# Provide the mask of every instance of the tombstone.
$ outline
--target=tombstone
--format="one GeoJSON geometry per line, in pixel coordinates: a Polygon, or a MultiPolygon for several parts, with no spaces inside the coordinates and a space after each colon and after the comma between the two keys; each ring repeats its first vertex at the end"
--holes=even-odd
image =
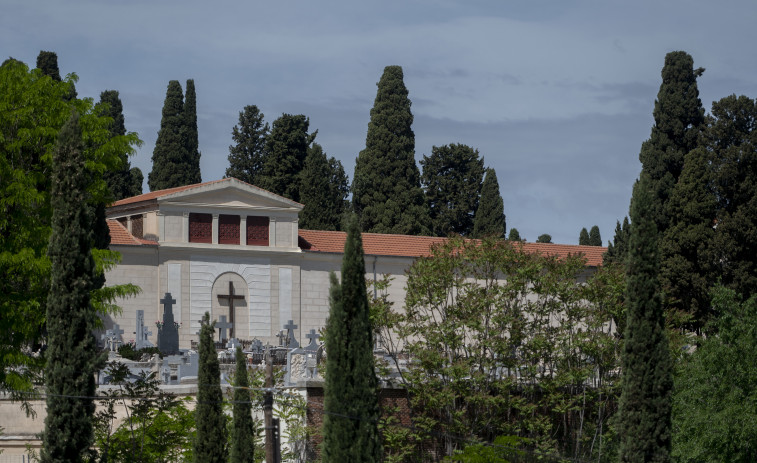
{"type": "Polygon", "coordinates": [[[298,348],[294,348],[287,353],[285,384],[287,386],[295,386],[299,382],[307,380],[308,378],[306,366],[307,354],[303,349],[298,348]]]}
{"type": "Polygon", "coordinates": [[[235,352],[237,347],[241,347],[242,345],[240,341],[239,340],[235,338],[231,338],[226,345],[226,348],[235,352]]]}
{"type": "Polygon", "coordinates": [[[148,339],[153,333],[147,329],[144,323],[144,310],[137,310],[137,316],[135,338],[135,346],[136,350],[140,350],[146,348],[153,347],[153,345],[148,339]]]}
{"type": "Polygon", "coordinates": [[[124,332],[125,331],[121,330],[118,324],[114,324],[113,328],[106,330],[105,334],[101,335],[101,340],[105,341],[105,347],[111,352],[115,352],[117,349],[119,344],[123,343],[119,339],[124,332]]]}
{"type": "Polygon", "coordinates": [[[286,347],[290,349],[294,349],[300,347],[299,344],[294,335],[294,331],[299,327],[293,323],[293,320],[289,320],[287,324],[283,326],[287,330],[286,341],[286,347]]]}
{"type": "Polygon", "coordinates": [[[165,355],[175,355],[179,353],[179,345],[178,330],[174,321],[172,309],[172,305],[176,303],[176,300],[172,298],[170,293],[165,293],[165,297],[159,301],[164,305],[163,322],[163,326],[159,329],[158,346],[161,353],[165,355]]]}
{"type": "Polygon", "coordinates": [[[221,315],[215,323],[215,328],[219,330],[219,342],[223,342],[228,339],[226,335],[226,330],[232,328],[233,324],[226,321],[226,316],[221,315]]]}
{"type": "Polygon", "coordinates": [[[315,331],[315,329],[311,329],[307,335],[306,333],[306,338],[310,339],[310,343],[305,347],[305,351],[314,353],[318,351],[319,346],[316,341],[320,338],[320,334],[315,331]]]}
{"type": "Polygon", "coordinates": [[[258,339],[254,339],[256,340],[253,340],[250,347],[252,352],[258,353],[262,353],[263,349],[263,345],[261,341],[258,339]]]}
{"type": "Polygon", "coordinates": [[[283,331],[284,330],[279,330],[279,332],[276,336],[278,339],[279,337],[279,346],[284,346],[284,341],[286,337],[286,336],[283,331]]]}

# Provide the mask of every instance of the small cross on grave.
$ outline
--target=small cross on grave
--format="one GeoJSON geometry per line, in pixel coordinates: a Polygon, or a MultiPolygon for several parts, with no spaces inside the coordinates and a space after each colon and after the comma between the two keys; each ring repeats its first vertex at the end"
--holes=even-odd
{"type": "Polygon", "coordinates": [[[235,312],[234,300],[244,300],[244,296],[235,294],[233,284],[230,280],[229,285],[229,294],[225,295],[217,295],[219,301],[225,300],[229,305],[229,324],[230,322],[229,338],[234,338],[235,312]]]}
{"type": "Polygon", "coordinates": [[[318,347],[319,347],[317,343],[318,339],[320,338],[320,334],[319,334],[314,330],[316,329],[311,329],[309,333],[307,335],[306,333],[306,338],[310,339],[310,342],[308,346],[306,346],[305,350],[308,351],[317,351],[318,347]]]}
{"type": "Polygon", "coordinates": [[[111,331],[113,330],[107,329],[103,335],[101,335],[101,340],[105,340],[105,346],[112,352],[114,351],[114,347],[116,335],[111,331]]]}
{"type": "Polygon", "coordinates": [[[219,331],[219,341],[223,342],[228,339],[226,336],[226,330],[232,327],[232,323],[226,322],[226,316],[220,315],[218,321],[216,321],[215,326],[219,331]]]}
{"type": "Polygon", "coordinates": [[[286,336],[283,331],[284,330],[280,330],[276,337],[279,338],[279,346],[284,346],[284,341],[286,337],[286,336]]]}
{"type": "MultiPolygon", "coordinates": [[[[124,332],[124,330],[120,329],[120,328],[118,324],[114,324],[112,331],[115,336],[120,337],[124,332]]],[[[120,343],[121,341],[116,340],[117,343],[120,343]]]]}
{"type": "Polygon", "coordinates": [[[176,300],[172,298],[171,294],[166,292],[164,298],[159,301],[163,306],[164,304],[164,314],[167,313],[171,313],[172,315],[172,307],[176,302],[176,300]]]}
{"type": "Polygon", "coordinates": [[[164,305],[163,320],[163,326],[159,331],[158,346],[161,353],[169,355],[176,355],[179,351],[179,338],[177,326],[174,322],[172,307],[176,302],[176,300],[172,298],[171,294],[167,292],[162,300],[160,298],[160,303],[164,305]]]}
{"type": "Polygon", "coordinates": [[[287,331],[286,339],[287,343],[286,348],[295,348],[299,347],[299,344],[295,338],[294,334],[294,330],[299,327],[293,323],[293,320],[289,320],[287,324],[283,326],[287,331]]]}
{"type": "Polygon", "coordinates": [[[251,344],[251,350],[258,353],[262,352],[263,346],[263,345],[261,341],[257,339],[255,339],[251,344]]]}

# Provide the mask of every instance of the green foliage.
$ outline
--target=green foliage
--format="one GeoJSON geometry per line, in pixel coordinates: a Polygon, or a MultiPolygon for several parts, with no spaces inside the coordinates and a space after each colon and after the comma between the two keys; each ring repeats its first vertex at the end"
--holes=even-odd
{"type": "Polygon", "coordinates": [[[232,128],[232,138],[236,145],[229,145],[229,165],[225,173],[225,177],[233,177],[253,185],[258,185],[258,178],[261,174],[266,156],[265,145],[267,136],[269,132],[269,125],[264,122],[264,114],[254,105],[247,105],[239,115],[239,123],[232,128]]]}
{"type": "Polygon", "coordinates": [[[631,227],[627,217],[624,217],[623,224],[617,221],[613,242],[609,243],[608,249],[603,256],[603,263],[606,265],[613,263],[618,263],[622,265],[625,265],[627,253],[627,248],[630,235],[631,227]]]}
{"type": "Polygon", "coordinates": [[[511,228],[507,238],[507,240],[512,241],[526,241],[521,238],[521,237],[518,230],[515,228],[511,228]]]}
{"type": "Polygon", "coordinates": [[[377,84],[378,89],[368,126],[365,149],[357,156],[352,188],[352,208],[359,217],[361,229],[366,232],[417,235],[426,235],[430,233],[428,211],[420,184],[420,174],[414,158],[415,139],[412,129],[413,116],[410,110],[411,102],[408,97],[408,91],[403,82],[403,72],[401,66],[387,66],[377,84]]]}
{"type": "Polygon", "coordinates": [[[57,53],[49,51],[40,51],[37,58],[36,66],[42,73],[42,74],[50,77],[54,80],[58,82],[62,81],[59,70],[58,64],[57,53]]]}
{"type": "Polygon", "coordinates": [[[134,361],[138,361],[146,354],[151,357],[155,354],[160,354],[159,348],[155,347],[147,347],[140,349],[135,349],[135,343],[126,343],[119,346],[118,347],[117,351],[120,356],[126,359],[134,361]]]}
{"type": "Polygon", "coordinates": [[[581,231],[579,235],[579,245],[589,245],[589,235],[587,230],[584,226],[581,231]]]}
{"type": "Polygon", "coordinates": [[[327,327],[328,338],[326,368],[326,380],[324,389],[323,452],[323,462],[380,462],[382,452],[378,428],[379,410],[377,392],[378,384],[374,369],[373,348],[373,330],[371,325],[369,305],[366,292],[365,271],[361,234],[356,218],[352,218],[348,226],[342,270],[342,282],[340,286],[335,275],[331,273],[330,311],[327,327]]]}
{"type": "Polygon", "coordinates": [[[407,273],[405,310],[393,310],[384,295],[374,299],[374,322],[396,367],[406,358],[414,359],[398,370],[400,384],[408,390],[413,422],[411,434],[390,422],[383,434],[386,456],[399,457],[392,461],[437,461],[444,456],[455,456],[464,441],[493,442],[497,436],[514,436],[530,439],[529,448],[543,454],[589,459],[607,457],[608,420],[616,408],[620,341],[612,332],[623,312],[623,274],[616,268],[601,268],[582,284],[586,261],[576,255],[563,260],[524,252],[519,243],[486,238],[481,242],[452,240],[433,248],[430,257],[417,259],[407,273]]]}
{"type": "MultiPolygon", "coordinates": [[[[66,99],[76,75],[69,75],[64,82],[57,82],[15,60],[8,60],[0,68],[0,179],[0,255],[0,337],[6,341],[0,343],[0,389],[16,392],[30,389],[33,378],[39,373],[44,360],[30,355],[41,340],[46,312],[45,303],[50,287],[50,262],[46,253],[51,230],[52,207],[50,202],[52,155],[60,129],[75,109],[79,115],[84,155],[88,172],[87,197],[90,205],[102,204],[108,200],[108,189],[103,177],[106,172],[118,164],[122,153],[133,154],[133,147],[141,142],[135,133],[114,136],[111,132],[112,119],[100,116],[91,99],[66,99]]],[[[102,288],[94,292],[92,301],[97,310],[110,311],[114,309],[112,296],[133,293],[135,286],[116,288],[102,288]]],[[[118,260],[118,254],[103,250],[94,250],[98,273],[118,260]]]]}
{"type": "Polygon", "coordinates": [[[463,144],[451,144],[439,147],[433,146],[431,156],[424,156],[420,163],[423,169],[421,177],[421,182],[424,189],[432,223],[432,235],[445,237],[451,234],[470,236],[473,230],[473,220],[478,207],[484,171],[483,162],[477,150],[463,144]]]}
{"type": "Polygon", "coordinates": [[[144,372],[132,382],[127,380],[128,368],[123,364],[113,361],[103,373],[111,377],[110,383],[119,387],[104,391],[105,398],[100,401],[100,408],[96,415],[95,426],[97,461],[103,463],[149,463],[178,462],[187,463],[192,461],[192,444],[195,426],[194,413],[187,408],[192,399],[188,397],[181,399],[171,394],[161,391],[154,372],[148,374],[144,372]],[[121,406],[125,412],[126,419],[122,421],[118,419],[121,406]]]}
{"type": "Polygon", "coordinates": [[[246,357],[243,353],[241,347],[237,347],[236,358],[235,388],[233,398],[233,428],[231,434],[230,459],[232,463],[254,463],[255,449],[255,432],[252,414],[252,404],[250,400],[249,385],[249,381],[246,363],[246,357]]]}
{"type": "Polygon", "coordinates": [[[305,206],[300,215],[299,227],[303,229],[324,230],[339,230],[343,219],[348,210],[349,204],[347,197],[349,193],[348,180],[341,162],[332,157],[328,157],[319,144],[313,143],[308,152],[303,169],[300,174],[301,187],[300,200],[305,206]]]}
{"type": "Polygon", "coordinates": [[[188,152],[186,139],[187,133],[182,88],[178,81],[173,80],[169,82],[162,112],[161,126],[158,135],[152,157],[153,167],[148,176],[148,185],[151,191],[166,189],[195,183],[197,176],[192,155],[188,152]]]}
{"type": "MultiPolygon", "coordinates": [[[[128,197],[139,195],[142,191],[142,175],[138,168],[131,168],[128,158],[130,151],[126,149],[119,157],[120,164],[112,167],[112,170],[106,171],[104,177],[112,194],[112,199],[116,201],[128,197]],[[138,171],[139,179],[134,178],[138,171]]],[[[100,101],[98,108],[101,116],[112,118],[110,129],[111,136],[124,136],[127,134],[125,126],[125,122],[123,114],[123,106],[117,90],[105,90],[100,95],[100,101]]]]}
{"type": "Polygon", "coordinates": [[[673,410],[673,458],[680,462],[751,462],[757,460],[757,450],[754,446],[754,437],[757,433],[757,382],[755,378],[755,367],[757,359],[757,298],[753,296],[745,302],[741,302],[735,292],[720,286],[713,290],[713,307],[720,317],[715,321],[716,327],[710,331],[718,333],[699,340],[700,344],[693,353],[686,355],[676,368],[673,410]]]}
{"type": "Polygon", "coordinates": [[[547,234],[541,234],[543,235],[539,235],[536,241],[538,243],[552,243],[552,239],[551,235],[547,234]]]}
{"type": "Polygon", "coordinates": [[[659,293],[658,269],[659,263],[657,244],[658,239],[653,204],[655,190],[647,175],[642,171],[641,179],[635,184],[631,206],[631,218],[633,225],[629,245],[627,287],[627,322],[624,334],[625,342],[623,350],[623,382],[619,413],[621,444],[621,462],[665,462],[670,460],[672,364],[664,325],[665,319],[659,293]]]}
{"type": "Polygon", "coordinates": [[[592,246],[602,246],[602,241],[599,229],[597,225],[594,225],[591,229],[589,233],[589,242],[588,244],[592,246]]]}
{"type": "Polygon", "coordinates": [[[95,312],[89,300],[96,269],[90,250],[92,240],[91,223],[91,212],[87,204],[87,188],[88,182],[78,113],[73,112],[60,132],[57,146],[53,155],[52,204],[52,231],[48,253],[51,261],[51,287],[47,305],[47,328],[48,334],[47,365],[45,379],[47,403],[42,455],[42,462],[72,461],[84,461],[94,438],[92,422],[95,406],[91,398],[95,392],[94,375],[101,362],[93,335],[95,312]]]}
{"type": "Polygon", "coordinates": [[[495,170],[491,168],[486,168],[486,175],[481,188],[481,196],[474,220],[472,237],[477,238],[491,237],[498,238],[504,238],[506,229],[506,221],[504,211],[504,204],[500,192],[495,170]]]}
{"type": "Polygon", "coordinates": [[[265,149],[266,155],[263,165],[263,173],[258,179],[258,186],[274,193],[295,201],[300,201],[301,178],[300,173],[303,169],[308,150],[317,135],[317,131],[308,135],[309,125],[309,118],[303,115],[296,115],[284,114],[274,121],[272,129],[266,139],[265,149]]]}
{"type": "Polygon", "coordinates": [[[199,183],[202,181],[200,167],[200,160],[201,154],[199,150],[196,102],[196,96],[194,80],[189,78],[186,83],[186,88],[184,110],[184,131],[183,136],[186,146],[188,158],[187,168],[189,171],[187,175],[189,179],[189,183],[199,183]]]}
{"type": "Polygon", "coordinates": [[[194,459],[195,463],[225,463],[228,459],[225,419],[223,411],[223,397],[220,385],[220,369],[213,339],[215,330],[214,323],[210,323],[210,315],[206,312],[203,318],[200,332],[198,390],[195,417],[197,433],[193,445],[194,459]]]}
{"type": "Polygon", "coordinates": [[[510,436],[498,436],[492,444],[468,444],[463,450],[458,452],[453,457],[448,457],[445,461],[453,462],[476,463],[508,463],[520,461],[525,452],[518,450],[518,447],[523,445],[528,440],[510,436]]]}

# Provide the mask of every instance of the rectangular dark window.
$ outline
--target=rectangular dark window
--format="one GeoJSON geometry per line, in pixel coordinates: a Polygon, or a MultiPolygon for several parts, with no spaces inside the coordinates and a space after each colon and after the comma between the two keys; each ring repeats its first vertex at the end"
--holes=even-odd
{"type": "Polygon", "coordinates": [[[130,217],[131,221],[131,232],[134,237],[139,238],[143,238],[143,215],[135,215],[130,217]]]}
{"type": "Polygon", "coordinates": [[[269,246],[269,218],[260,216],[247,216],[246,223],[246,227],[247,245],[269,246]]]}
{"type": "Polygon", "coordinates": [[[240,245],[240,216],[234,215],[223,215],[219,215],[219,244],[231,244],[240,245]]]}
{"type": "Polygon", "coordinates": [[[204,243],[212,243],[212,214],[190,213],[189,216],[189,242],[204,243]]]}

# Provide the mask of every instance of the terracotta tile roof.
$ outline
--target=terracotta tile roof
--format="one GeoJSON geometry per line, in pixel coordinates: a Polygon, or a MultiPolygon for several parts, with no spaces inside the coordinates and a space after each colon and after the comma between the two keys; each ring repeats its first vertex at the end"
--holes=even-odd
{"type": "Polygon", "coordinates": [[[134,237],[121,223],[116,220],[106,220],[110,230],[111,244],[118,245],[133,245],[131,246],[147,245],[158,246],[157,242],[134,237]]]}
{"type": "MultiPolygon", "coordinates": [[[[383,234],[363,233],[363,245],[365,254],[387,256],[416,257],[428,256],[432,245],[445,242],[447,238],[383,234]]],[[[594,267],[602,264],[602,256],[607,248],[595,246],[567,245],[535,243],[526,242],[521,244],[526,252],[539,253],[551,256],[565,257],[570,254],[584,254],[587,259],[587,265],[594,267]]],[[[319,252],[342,253],[346,239],[346,232],[306,230],[299,230],[300,248],[306,251],[319,252]]]]}
{"type": "Polygon", "coordinates": [[[268,191],[256,186],[232,177],[200,183],[166,189],[154,191],[140,195],[122,199],[112,204],[111,207],[131,204],[145,201],[154,200],[163,196],[183,191],[201,187],[221,182],[229,182],[234,180],[259,190],[264,191],[278,197],[292,201],[287,198],[268,191]]]}

